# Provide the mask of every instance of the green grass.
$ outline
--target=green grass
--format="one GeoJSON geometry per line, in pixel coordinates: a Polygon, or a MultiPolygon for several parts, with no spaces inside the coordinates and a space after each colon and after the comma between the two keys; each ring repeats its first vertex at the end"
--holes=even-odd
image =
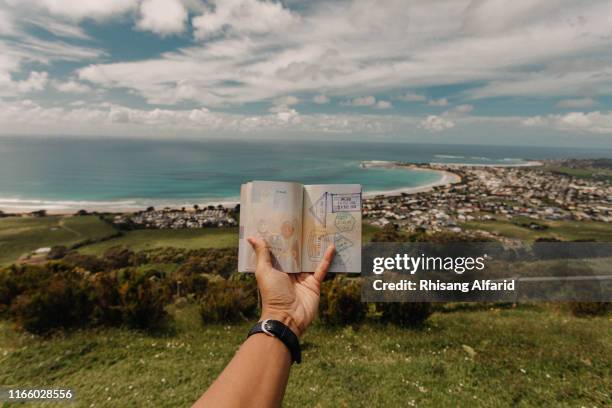
{"type": "Polygon", "coordinates": [[[555,238],[563,240],[571,240],[590,239],[599,241],[612,242],[612,224],[600,222],[572,221],[536,221],[540,224],[547,225],[549,228],[545,230],[533,230],[527,227],[517,225],[511,221],[505,220],[493,220],[491,221],[474,221],[463,223],[459,226],[469,230],[483,230],[501,235],[510,238],[514,238],[527,241],[532,241],[538,238],[555,238]]]}
{"type": "Polygon", "coordinates": [[[376,226],[367,223],[363,223],[362,226],[362,240],[365,244],[365,242],[369,242],[371,241],[373,236],[376,232],[380,230],[380,228],[376,226]]]}
{"type": "Polygon", "coordinates": [[[576,168],[561,166],[552,166],[548,165],[543,167],[542,169],[550,172],[562,174],[579,178],[591,179],[604,180],[612,180],[612,169],[604,168],[595,168],[591,167],[583,168],[576,168]]]}
{"type": "MultiPolygon", "coordinates": [[[[11,217],[0,219],[0,265],[7,264],[15,261],[22,255],[42,247],[57,245],[63,245],[68,246],[88,240],[95,240],[107,237],[117,232],[113,227],[94,216],[74,217],[49,216],[40,218],[26,217],[11,217]]],[[[164,247],[173,247],[190,249],[236,247],[238,243],[238,228],[209,228],[205,229],[159,230],[138,230],[124,232],[122,236],[83,246],[78,251],[86,254],[101,255],[108,249],[115,246],[123,246],[136,251],[164,247]]],[[[364,242],[370,241],[373,234],[379,228],[365,223],[363,229],[364,242]]]]}
{"type": "Polygon", "coordinates": [[[116,229],[94,216],[73,217],[53,216],[39,218],[29,217],[14,217],[0,218],[0,265],[16,261],[22,255],[39,248],[60,245],[70,246],[87,240],[104,238],[116,233],[116,229]]]}
{"type": "Polygon", "coordinates": [[[86,246],[81,248],[80,252],[88,254],[100,255],[109,248],[115,246],[123,246],[136,251],[155,248],[166,247],[184,248],[187,249],[210,248],[238,247],[238,228],[206,228],[208,229],[156,230],[137,230],[125,232],[123,236],[86,246]]]}
{"type": "MultiPolygon", "coordinates": [[[[411,330],[371,323],[357,328],[345,327],[332,328],[315,325],[303,339],[303,364],[293,367],[285,399],[285,407],[315,406],[325,407],[448,406],[482,407],[499,406],[609,406],[612,399],[610,392],[610,356],[612,352],[612,324],[609,316],[583,319],[543,307],[524,307],[516,309],[477,308],[434,314],[423,330],[411,330]],[[476,353],[471,355],[464,345],[472,348],[476,353]]],[[[78,407],[153,406],[160,407],[188,406],[201,394],[220,372],[242,342],[250,324],[203,326],[193,308],[188,307],[174,312],[176,319],[173,331],[154,335],[125,329],[84,330],[51,338],[47,340],[13,332],[6,323],[0,323],[0,384],[11,386],[57,386],[74,388],[78,407]]]]}

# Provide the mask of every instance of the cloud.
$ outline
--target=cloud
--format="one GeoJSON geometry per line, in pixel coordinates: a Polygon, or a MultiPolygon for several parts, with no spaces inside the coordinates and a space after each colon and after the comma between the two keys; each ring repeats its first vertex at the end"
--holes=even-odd
{"type": "Polygon", "coordinates": [[[427,100],[427,99],[424,95],[413,93],[408,92],[408,93],[402,95],[396,98],[400,100],[407,102],[423,102],[427,100]]]}
{"type": "Polygon", "coordinates": [[[391,102],[382,100],[379,100],[376,104],[376,108],[379,109],[387,109],[392,108],[392,106],[391,102]]]}
{"type": "Polygon", "coordinates": [[[327,104],[331,101],[330,100],[326,95],[322,94],[318,94],[313,97],[313,102],[317,104],[327,104]]]}
{"type": "Polygon", "coordinates": [[[276,113],[279,118],[282,118],[283,121],[298,120],[299,113],[296,110],[291,108],[291,106],[296,105],[300,102],[299,98],[290,95],[275,99],[273,102],[273,106],[269,109],[269,112],[276,113]]]}
{"type": "Polygon", "coordinates": [[[43,10],[51,15],[68,19],[75,21],[80,21],[85,19],[104,20],[116,16],[121,15],[133,10],[137,7],[138,0],[80,0],[76,1],[72,0],[5,0],[12,7],[28,7],[35,10],[43,10]]]}
{"type": "Polygon", "coordinates": [[[277,105],[283,105],[290,106],[298,104],[301,101],[297,97],[290,95],[282,97],[281,97],[274,100],[274,104],[277,105]]]}
{"type": "Polygon", "coordinates": [[[78,24],[70,22],[59,21],[54,18],[43,16],[38,16],[34,17],[29,17],[24,19],[24,22],[34,25],[41,29],[51,33],[57,37],[85,40],[91,40],[92,38],[78,24]]]}
{"type": "Polygon", "coordinates": [[[434,132],[439,132],[444,130],[449,129],[455,126],[454,122],[441,116],[434,115],[430,115],[423,119],[420,123],[420,127],[429,131],[434,132]]]}
{"type": "Polygon", "coordinates": [[[0,35],[14,35],[17,30],[11,14],[4,10],[0,9],[0,35]]]}
{"type": "Polygon", "coordinates": [[[575,99],[565,99],[560,101],[555,105],[557,108],[570,109],[575,109],[593,107],[591,106],[595,105],[595,100],[591,98],[579,98],[575,99]]]}
{"type": "Polygon", "coordinates": [[[31,92],[42,91],[46,86],[48,82],[48,73],[44,72],[32,71],[26,79],[15,81],[11,79],[10,75],[6,74],[0,74],[0,96],[14,96],[31,92]]]}
{"type": "MultiPolygon", "coordinates": [[[[602,93],[612,92],[612,73],[600,50],[612,47],[608,18],[612,13],[612,3],[603,1],[584,2],[551,1],[545,6],[500,6],[499,0],[442,2],[433,7],[428,1],[405,2],[386,2],[384,8],[371,0],[314,3],[292,10],[279,2],[250,0],[218,0],[192,20],[195,37],[207,40],[150,59],[96,65],[86,69],[99,86],[122,88],[142,96],[150,103],[174,104],[185,101],[194,101],[207,105],[239,105],[247,102],[264,101],[288,94],[315,93],[322,89],[333,95],[371,95],[410,85],[418,88],[456,84],[477,84],[463,94],[469,98],[493,97],[506,95],[531,95],[584,94],[585,89],[595,89],[602,93]],[[144,74],[146,80],[139,77],[148,70],[157,75],[144,74]],[[490,25],[490,21],[500,21],[500,26],[490,25]],[[585,63],[576,63],[578,56],[585,63]]],[[[424,102],[419,96],[406,96],[407,100],[424,102]]],[[[443,98],[432,103],[443,104],[443,98]]]]}
{"type": "Polygon", "coordinates": [[[587,113],[579,112],[572,112],[562,115],[558,115],[536,116],[524,119],[521,123],[525,126],[534,127],[550,127],[558,130],[567,131],[580,131],[599,134],[612,134],[612,112],[606,112],[595,111],[587,113]]]}
{"type": "Polygon", "coordinates": [[[92,88],[86,84],[73,80],[69,80],[64,82],[60,81],[53,81],[53,87],[60,92],[67,93],[72,93],[79,94],[92,92],[92,88]]]}
{"type": "Polygon", "coordinates": [[[463,115],[471,112],[474,110],[474,106],[470,104],[463,104],[457,106],[450,110],[446,112],[445,111],[445,115],[463,115]]]}
{"type": "Polygon", "coordinates": [[[220,33],[225,30],[245,34],[261,34],[278,31],[282,31],[299,20],[299,17],[283,6],[280,2],[264,0],[213,0],[214,9],[208,11],[192,20],[196,38],[203,39],[220,33]]]}
{"type": "Polygon", "coordinates": [[[376,104],[376,98],[373,96],[365,96],[361,97],[357,97],[347,101],[341,103],[341,105],[346,106],[365,107],[368,106],[372,106],[376,104]]]}
{"type": "Polygon", "coordinates": [[[449,104],[448,100],[445,98],[441,98],[439,99],[432,99],[428,100],[427,105],[430,106],[435,106],[439,107],[446,106],[449,104]]]}
{"type": "Polygon", "coordinates": [[[352,134],[356,133],[385,135],[391,132],[412,129],[419,123],[416,118],[397,116],[330,114],[300,114],[289,106],[284,110],[262,115],[233,114],[211,111],[205,108],[189,109],[137,109],[110,103],[88,103],[79,101],[68,107],[46,107],[30,100],[10,102],[0,100],[0,123],[4,124],[0,130],[0,134],[31,133],[95,135],[105,134],[138,135],[165,132],[169,134],[185,136],[192,135],[208,135],[217,136],[222,132],[239,133],[298,132],[313,134],[330,133],[352,134]]]}
{"type": "Polygon", "coordinates": [[[143,0],[140,6],[140,10],[141,18],[136,22],[136,27],[141,30],[153,32],[163,36],[182,33],[185,29],[185,24],[189,15],[187,10],[180,0],[143,0]]]}

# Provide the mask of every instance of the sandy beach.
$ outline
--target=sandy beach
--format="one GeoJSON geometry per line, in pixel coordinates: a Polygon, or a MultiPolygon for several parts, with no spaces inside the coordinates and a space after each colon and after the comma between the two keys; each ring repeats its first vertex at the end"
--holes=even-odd
{"type": "Polygon", "coordinates": [[[362,162],[362,168],[408,169],[412,171],[421,171],[438,173],[440,177],[439,179],[433,182],[419,186],[401,188],[393,190],[377,191],[368,192],[364,194],[364,198],[370,198],[378,196],[395,196],[403,194],[412,194],[429,191],[436,187],[458,183],[462,180],[459,176],[449,171],[434,169],[420,167],[417,165],[404,165],[399,163],[386,161],[366,161],[368,162],[362,162]]]}

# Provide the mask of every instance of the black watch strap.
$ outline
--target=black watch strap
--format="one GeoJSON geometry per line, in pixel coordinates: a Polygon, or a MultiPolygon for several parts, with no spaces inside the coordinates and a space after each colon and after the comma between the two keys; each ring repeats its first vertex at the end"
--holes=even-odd
{"type": "Polygon", "coordinates": [[[298,338],[288,326],[277,320],[268,319],[259,322],[253,326],[253,327],[249,332],[247,338],[254,334],[261,333],[275,337],[282,341],[289,350],[293,361],[297,363],[301,363],[301,351],[298,338]]]}

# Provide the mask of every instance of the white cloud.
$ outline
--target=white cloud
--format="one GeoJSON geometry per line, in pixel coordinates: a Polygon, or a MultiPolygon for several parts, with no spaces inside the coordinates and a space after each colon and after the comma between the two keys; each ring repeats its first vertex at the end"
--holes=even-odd
{"type": "Polygon", "coordinates": [[[558,102],[555,106],[559,108],[568,109],[576,109],[592,107],[595,103],[595,100],[591,98],[577,98],[575,99],[565,99],[558,102]]]}
{"type": "Polygon", "coordinates": [[[352,106],[361,107],[372,106],[376,104],[376,98],[373,96],[365,96],[361,97],[357,97],[347,101],[346,101],[340,104],[346,106],[352,106]]]}
{"type": "Polygon", "coordinates": [[[185,23],[187,22],[188,14],[187,10],[180,0],[143,0],[140,6],[140,12],[141,16],[136,25],[138,29],[153,32],[163,36],[182,33],[185,29],[185,23]]]}
{"type": "Polygon", "coordinates": [[[135,9],[139,0],[35,0],[5,0],[12,7],[28,7],[45,11],[51,15],[78,21],[85,19],[103,20],[126,13],[135,9]]]}
{"type": "Polygon", "coordinates": [[[323,94],[318,94],[313,97],[313,102],[317,104],[326,104],[330,102],[330,98],[323,94]]]}
{"type": "Polygon", "coordinates": [[[219,135],[219,132],[243,133],[264,132],[304,132],[308,133],[381,134],[414,128],[419,122],[416,118],[397,116],[331,114],[319,114],[303,115],[289,107],[284,110],[263,115],[232,114],[210,111],[206,108],[194,109],[136,109],[109,103],[89,104],[79,101],[68,107],[46,107],[30,100],[10,102],[0,100],[0,123],[4,123],[0,130],[0,134],[31,133],[58,133],[62,134],[95,135],[105,134],[138,135],[165,132],[178,135],[219,135]]]}
{"type": "Polygon", "coordinates": [[[283,6],[280,2],[264,0],[213,0],[214,9],[208,11],[192,20],[196,38],[204,38],[215,35],[225,30],[241,33],[261,34],[278,31],[282,31],[298,21],[299,17],[283,6]]]}
{"type": "Polygon", "coordinates": [[[444,114],[451,115],[463,115],[471,112],[474,110],[474,106],[470,104],[461,104],[463,105],[459,105],[448,111],[444,114]]]}
{"type": "Polygon", "coordinates": [[[397,99],[400,100],[408,102],[423,102],[427,100],[426,96],[420,94],[412,93],[409,92],[405,94],[398,97],[397,99]]]}
{"type": "Polygon", "coordinates": [[[0,96],[14,96],[31,92],[42,91],[46,86],[48,82],[48,72],[42,72],[32,71],[26,79],[17,81],[13,80],[9,74],[4,74],[0,73],[0,96]]]}
{"type": "Polygon", "coordinates": [[[14,23],[13,19],[10,13],[5,10],[0,9],[0,35],[14,35],[17,30],[14,23]]]}
{"type": "Polygon", "coordinates": [[[274,100],[274,105],[283,105],[290,106],[298,104],[301,101],[297,97],[290,95],[287,96],[281,97],[274,100]]]}
{"type": "Polygon", "coordinates": [[[392,106],[391,102],[382,100],[379,100],[376,104],[376,108],[379,109],[387,109],[392,108],[392,106]]]}
{"type": "Polygon", "coordinates": [[[33,17],[29,17],[24,19],[25,22],[35,25],[39,28],[49,32],[58,37],[79,39],[84,40],[90,40],[92,39],[77,23],[60,21],[52,17],[40,16],[33,17]]]}
{"type": "MultiPolygon", "coordinates": [[[[474,98],[508,95],[531,95],[584,94],[586,88],[603,93],[612,91],[612,70],[599,50],[612,48],[612,38],[609,34],[612,3],[604,1],[582,2],[552,1],[543,6],[519,5],[501,6],[498,0],[471,2],[467,0],[440,2],[433,7],[429,1],[405,2],[385,2],[384,7],[372,0],[314,3],[293,12],[278,2],[250,0],[218,0],[193,21],[196,37],[210,39],[149,60],[95,65],[81,72],[100,86],[124,88],[141,95],[151,103],[173,104],[184,101],[195,101],[207,105],[237,105],[247,102],[270,100],[282,95],[317,92],[322,89],[332,95],[376,94],[409,84],[416,88],[438,85],[469,83],[484,83],[466,90],[465,95],[474,98]],[[577,56],[600,60],[576,63],[577,56]],[[500,21],[499,27],[490,22],[500,21]]],[[[407,100],[422,101],[419,96],[406,96],[407,100]]]]}
{"type": "Polygon", "coordinates": [[[448,104],[448,100],[445,98],[441,98],[439,99],[432,99],[428,100],[427,105],[430,106],[438,106],[436,107],[447,106],[448,104]]]}
{"type": "Polygon", "coordinates": [[[612,112],[606,112],[594,111],[589,113],[579,112],[572,112],[562,115],[558,115],[536,116],[524,119],[521,123],[526,126],[537,127],[549,127],[560,130],[567,131],[581,131],[590,133],[605,134],[612,134],[612,112]]]}
{"type": "Polygon", "coordinates": [[[420,127],[429,131],[434,132],[439,132],[444,130],[449,129],[455,126],[454,122],[441,116],[434,115],[430,115],[423,119],[420,123],[420,127]]]}
{"type": "Polygon", "coordinates": [[[79,94],[92,92],[92,88],[86,84],[73,80],[63,81],[53,81],[53,87],[60,92],[67,93],[74,93],[79,94]]]}

